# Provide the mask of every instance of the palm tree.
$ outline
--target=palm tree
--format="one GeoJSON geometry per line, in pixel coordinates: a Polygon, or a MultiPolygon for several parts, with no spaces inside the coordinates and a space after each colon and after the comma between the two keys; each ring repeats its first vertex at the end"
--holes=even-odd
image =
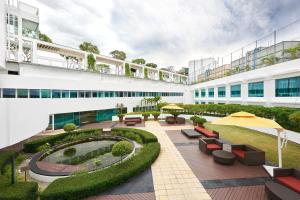
{"type": "Polygon", "coordinates": [[[267,66],[276,64],[279,60],[279,58],[274,56],[270,56],[270,57],[263,58],[262,61],[263,64],[267,65],[267,66]]]}
{"type": "Polygon", "coordinates": [[[290,55],[290,59],[292,60],[297,58],[297,54],[299,50],[300,52],[300,45],[297,46],[292,48],[285,49],[283,52],[285,53],[289,53],[290,55]]]}

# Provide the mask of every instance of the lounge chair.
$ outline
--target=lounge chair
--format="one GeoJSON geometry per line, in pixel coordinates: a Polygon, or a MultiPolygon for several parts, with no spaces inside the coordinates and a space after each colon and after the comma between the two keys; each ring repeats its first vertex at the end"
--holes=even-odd
{"type": "Polygon", "coordinates": [[[265,164],[265,152],[258,149],[252,146],[248,145],[233,145],[231,146],[232,150],[232,153],[236,155],[236,159],[246,165],[261,165],[265,164]]]}
{"type": "Polygon", "coordinates": [[[223,146],[223,143],[217,139],[213,138],[199,138],[199,149],[203,152],[207,154],[211,154],[213,152],[211,151],[218,150],[222,150],[223,146]]]}

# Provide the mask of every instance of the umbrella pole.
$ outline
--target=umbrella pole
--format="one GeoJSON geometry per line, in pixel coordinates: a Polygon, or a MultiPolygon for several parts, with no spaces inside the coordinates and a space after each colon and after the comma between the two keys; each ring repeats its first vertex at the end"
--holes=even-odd
{"type": "Polygon", "coordinates": [[[279,168],[282,168],[282,159],[281,144],[281,132],[278,128],[277,130],[278,138],[278,156],[279,168]]]}

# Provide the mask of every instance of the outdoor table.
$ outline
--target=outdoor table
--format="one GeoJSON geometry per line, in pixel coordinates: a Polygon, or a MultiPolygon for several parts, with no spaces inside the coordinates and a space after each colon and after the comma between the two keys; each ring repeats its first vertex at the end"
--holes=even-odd
{"type": "Polygon", "coordinates": [[[182,133],[188,137],[191,138],[197,138],[201,137],[201,134],[196,131],[193,129],[182,129],[181,132],[182,133]]]}
{"type": "Polygon", "coordinates": [[[232,153],[227,151],[221,150],[216,150],[212,152],[213,157],[215,162],[220,163],[218,164],[231,165],[234,163],[235,159],[235,155],[232,153]]]}

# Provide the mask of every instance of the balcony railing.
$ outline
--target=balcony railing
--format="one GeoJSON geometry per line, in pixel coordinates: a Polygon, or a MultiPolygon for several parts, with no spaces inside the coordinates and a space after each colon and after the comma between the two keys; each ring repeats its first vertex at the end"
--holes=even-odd
{"type": "MultiPolygon", "coordinates": [[[[91,71],[88,66],[87,57],[90,53],[57,44],[42,41],[30,38],[19,36],[9,36],[7,39],[7,50],[6,57],[7,61],[24,62],[70,69],[91,71]]],[[[104,68],[93,70],[95,72],[101,74],[110,74],[120,76],[125,76],[125,64],[127,63],[132,71],[129,76],[129,77],[149,79],[152,80],[157,80],[182,84],[188,84],[187,76],[167,71],[151,68],[146,66],[133,63],[98,54],[92,54],[94,57],[96,62],[96,66],[100,66],[104,64],[109,67],[105,69],[104,68]],[[161,80],[159,77],[160,71],[165,74],[167,74],[169,78],[164,78],[161,80]],[[145,78],[145,69],[147,69],[148,76],[145,78]]]]}

